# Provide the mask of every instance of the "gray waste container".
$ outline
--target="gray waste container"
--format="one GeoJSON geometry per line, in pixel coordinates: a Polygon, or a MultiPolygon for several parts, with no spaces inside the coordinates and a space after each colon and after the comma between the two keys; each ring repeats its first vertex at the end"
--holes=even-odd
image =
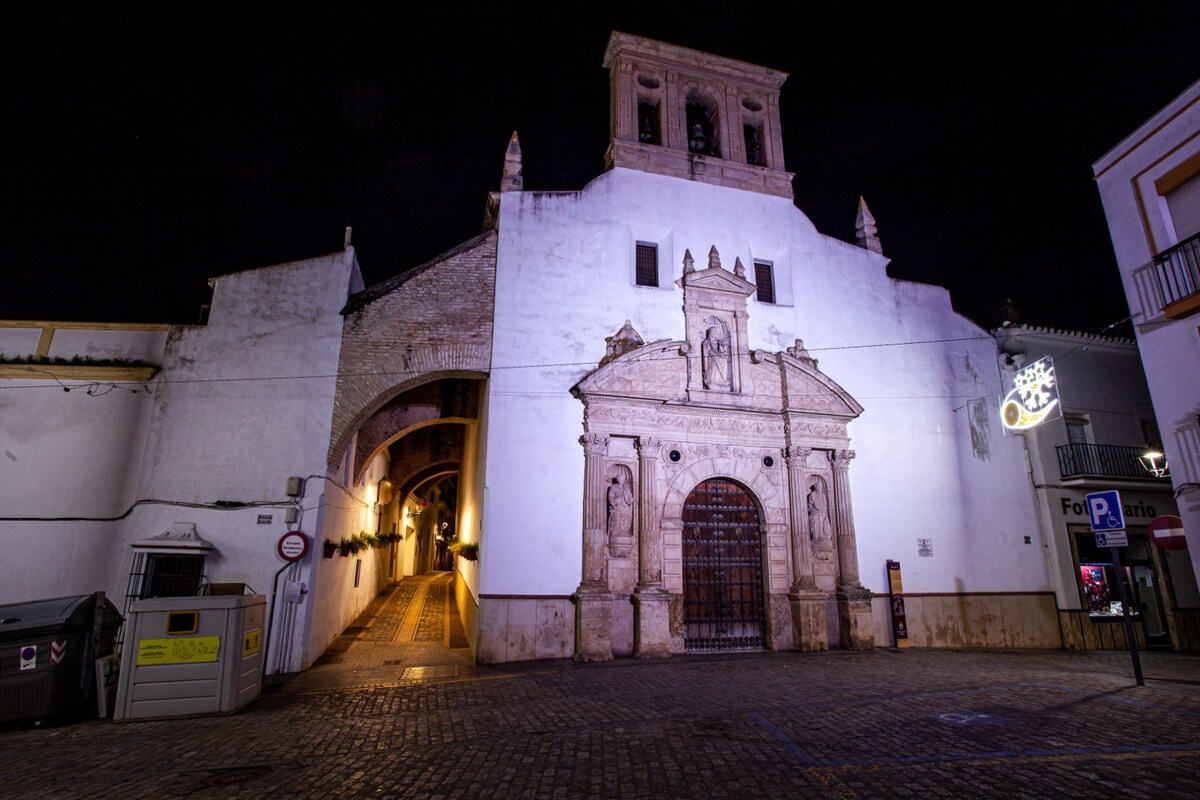
{"type": "Polygon", "coordinates": [[[231,713],[257,698],[261,692],[262,664],[262,633],[266,602],[264,595],[229,595],[156,598],[137,601],[131,606],[122,653],[120,678],[114,716],[118,720],[231,713]]]}
{"type": "Polygon", "coordinates": [[[94,660],[112,653],[121,618],[116,606],[99,594],[57,598],[0,606],[0,723],[43,718],[61,712],[79,710],[95,696],[94,660]],[[102,599],[98,640],[92,641],[98,597],[102,599]]]}

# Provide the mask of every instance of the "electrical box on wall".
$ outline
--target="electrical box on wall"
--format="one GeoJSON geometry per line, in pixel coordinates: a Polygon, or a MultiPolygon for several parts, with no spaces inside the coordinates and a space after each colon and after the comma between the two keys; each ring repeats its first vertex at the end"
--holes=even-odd
{"type": "Polygon", "coordinates": [[[292,507],[285,510],[285,522],[289,524],[295,523],[299,517],[299,509],[292,507]]]}
{"type": "Polygon", "coordinates": [[[286,495],[294,497],[302,494],[303,480],[300,476],[292,476],[287,479],[286,495]]]}

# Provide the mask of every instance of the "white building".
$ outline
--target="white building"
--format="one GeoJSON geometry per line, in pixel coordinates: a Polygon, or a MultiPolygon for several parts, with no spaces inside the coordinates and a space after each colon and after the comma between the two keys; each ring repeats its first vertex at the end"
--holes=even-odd
{"type": "MultiPolygon", "coordinates": [[[[589,659],[727,649],[865,647],[892,643],[886,561],[902,563],[909,642],[916,646],[1062,646],[1055,591],[1064,578],[1049,571],[1021,439],[1002,436],[994,407],[1001,380],[993,337],[953,311],[945,289],[891,279],[870,211],[860,203],[856,245],[825,237],[793,204],[777,114],[783,73],[646,39],[614,33],[604,58],[612,79],[612,134],[607,170],[579,192],[524,191],[516,136],[506,153],[501,190],[488,198],[485,232],[431,261],[363,291],[353,251],[217,278],[209,325],[101,333],[84,340],[52,339],[63,354],[130,353],[162,369],[137,376],[69,374],[42,362],[5,380],[29,388],[0,419],[0,535],[17,544],[4,561],[0,603],[97,589],[136,597],[168,585],[155,571],[194,569],[184,580],[245,584],[272,596],[269,673],[306,668],[390,579],[434,568],[447,537],[479,545],[478,561],[456,560],[456,600],[477,659],[487,662],[573,656],[589,659]],[[280,534],[299,527],[313,539],[313,551],[291,567],[274,552],[280,534]],[[58,382],[100,388],[62,394],[58,382]],[[366,534],[377,546],[352,554],[366,534]]],[[[46,325],[14,322],[0,332],[0,352],[34,355],[46,325]]]]}
{"type": "Polygon", "coordinates": [[[1200,84],[1196,82],[1093,165],[1107,218],[1154,406],[1194,568],[1200,570],[1200,354],[1195,314],[1200,308],[1200,84]]]}
{"type": "Polygon", "coordinates": [[[1169,480],[1149,473],[1138,458],[1151,446],[1162,447],[1136,345],[1130,340],[1012,324],[993,330],[1001,351],[1003,372],[1007,375],[1047,357],[1052,360],[1061,415],[1021,434],[1028,450],[1031,483],[1035,490],[1042,542],[1058,609],[1064,646],[1073,649],[1125,649],[1125,640],[1115,568],[1107,548],[1096,548],[1084,497],[1091,492],[1116,489],[1120,492],[1130,545],[1121,554],[1136,596],[1132,605],[1140,647],[1200,650],[1196,613],[1200,599],[1188,553],[1155,547],[1147,536],[1146,523],[1160,515],[1178,513],[1169,480]]]}

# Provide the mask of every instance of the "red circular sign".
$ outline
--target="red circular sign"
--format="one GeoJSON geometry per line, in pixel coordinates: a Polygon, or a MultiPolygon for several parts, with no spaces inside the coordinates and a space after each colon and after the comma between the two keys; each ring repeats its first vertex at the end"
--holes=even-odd
{"type": "Polygon", "coordinates": [[[281,537],[277,545],[277,551],[280,557],[287,561],[292,562],[300,560],[307,554],[309,547],[309,541],[306,535],[300,531],[291,531],[281,537]]]}
{"type": "Polygon", "coordinates": [[[1161,515],[1152,520],[1148,526],[1148,532],[1151,539],[1156,545],[1165,550],[1181,550],[1187,548],[1187,543],[1181,518],[1174,515],[1161,515]]]}

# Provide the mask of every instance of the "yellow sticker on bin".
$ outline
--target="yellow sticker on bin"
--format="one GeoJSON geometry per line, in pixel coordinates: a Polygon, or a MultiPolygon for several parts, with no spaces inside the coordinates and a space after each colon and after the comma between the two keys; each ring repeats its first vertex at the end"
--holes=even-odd
{"type": "Polygon", "coordinates": [[[220,636],[201,636],[186,638],[168,638],[145,639],[138,642],[138,653],[137,662],[138,666],[213,662],[217,661],[220,645],[220,636]]]}
{"type": "Polygon", "coordinates": [[[261,637],[262,633],[261,628],[254,628],[243,633],[243,657],[247,657],[255,654],[259,652],[261,645],[261,637]]]}

